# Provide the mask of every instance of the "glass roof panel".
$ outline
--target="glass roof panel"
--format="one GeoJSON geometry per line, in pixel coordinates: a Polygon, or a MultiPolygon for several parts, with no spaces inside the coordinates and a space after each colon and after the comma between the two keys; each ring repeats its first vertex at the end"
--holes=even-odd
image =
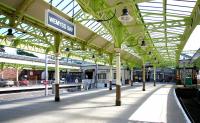
{"type": "Polygon", "coordinates": [[[142,18],[145,20],[155,20],[162,21],[164,19],[161,17],[154,17],[146,16],[142,18]]]}
{"type": "Polygon", "coordinates": [[[181,11],[190,12],[192,12],[193,8],[185,7],[177,6],[167,5],[167,10],[181,11]]]}
{"type": "Polygon", "coordinates": [[[159,22],[157,23],[159,24],[154,24],[154,26],[148,26],[148,31],[150,35],[150,36],[153,40],[154,44],[155,47],[159,47],[156,49],[160,52],[164,52],[165,53],[160,53],[167,57],[171,56],[175,57],[175,51],[180,43],[180,37],[184,32],[186,27],[182,25],[186,24],[185,23],[184,18],[190,16],[194,6],[195,6],[197,0],[167,0],[166,3],[166,13],[164,13],[163,6],[164,6],[163,1],[159,0],[145,2],[137,4],[143,19],[145,23],[159,22]],[[183,24],[177,27],[177,24],[183,24]],[[167,42],[167,49],[165,48],[166,44],[167,42]],[[178,23],[175,21],[178,20],[178,23]],[[184,21],[179,21],[179,20],[183,20],[184,21]],[[165,21],[165,17],[166,15],[166,19],[165,21]],[[167,26],[166,24],[167,21],[167,26]]]}
{"type": "Polygon", "coordinates": [[[162,11],[164,9],[162,7],[148,6],[143,6],[141,5],[139,6],[140,10],[151,10],[158,11],[162,11]]]}
{"type": "Polygon", "coordinates": [[[180,6],[178,5],[183,6],[194,7],[195,4],[197,0],[167,0],[167,4],[171,5],[169,4],[174,5],[180,6]]]}
{"type": "Polygon", "coordinates": [[[167,9],[167,13],[173,13],[179,15],[179,14],[190,15],[191,13],[187,11],[182,11],[184,10],[180,11],[182,10],[175,10],[167,9]]]}
{"type": "Polygon", "coordinates": [[[147,23],[154,22],[160,22],[162,20],[152,19],[145,19],[143,20],[147,23]]]}
{"type": "Polygon", "coordinates": [[[140,9],[140,12],[148,13],[152,13],[153,15],[153,13],[158,14],[162,14],[164,12],[160,11],[150,10],[144,10],[140,9]]]}
{"type": "Polygon", "coordinates": [[[167,20],[181,20],[185,18],[183,17],[177,17],[171,16],[167,16],[167,20]]]}
{"type": "Polygon", "coordinates": [[[138,5],[142,7],[148,6],[152,7],[150,6],[155,7],[162,7],[162,3],[158,3],[148,2],[149,3],[145,2],[143,3],[139,3],[138,5]]]}
{"type": "Polygon", "coordinates": [[[176,44],[168,43],[167,42],[167,46],[176,46],[176,44]]]}
{"type": "Polygon", "coordinates": [[[182,34],[183,32],[184,34],[184,30],[170,29],[172,28],[168,29],[167,28],[167,32],[172,32],[173,34],[173,32],[182,34]]]}
{"type": "MultiPolygon", "coordinates": [[[[66,14],[70,17],[76,17],[74,18],[76,21],[80,21],[81,24],[90,29],[93,31],[98,33],[99,29],[102,28],[101,31],[105,33],[108,33],[108,31],[100,24],[102,23],[97,22],[93,20],[92,21],[93,17],[83,12],[81,8],[76,1],[77,0],[53,0],[52,5],[53,6],[60,10],[61,11],[66,14]],[[82,21],[83,18],[84,20],[84,15],[88,16],[87,20],[82,21]],[[76,16],[77,13],[78,13],[80,14],[76,16]]],[[[111,38],[109,38],[113,36],[110,35],[110,33],[108,38],[106,37],[107,40],[110,41],[113,39],[111,38]]],[[[51,0],[44,0],[48,3],[51,4],[51,0]]],[[[105,39],[105,36],[104,37],[105,39]]]]}
{"type": "MultiPolygon", "coordinates": [[[[199,36],[200,32],[200,25],[198,25],[194,30],[190,36],[183,50],[183,52],[185,52],[192,53],[190,51],[194,50],[198,50],[200,47],[199,38],[200,40],[200,34],[199,36]]],[[[194,52],[191,54],[194,55],[194,52]]]]}

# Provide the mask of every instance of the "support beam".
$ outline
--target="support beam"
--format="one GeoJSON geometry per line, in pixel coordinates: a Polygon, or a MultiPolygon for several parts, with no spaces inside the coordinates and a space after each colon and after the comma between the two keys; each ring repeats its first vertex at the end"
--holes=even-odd
{"type": "Polygon", "coordinates": [[[116,106],[121,106],[121,68],[120,53],[120,48],[116,48],[115,50],[116,54],[116,106]]]}
{"type": "Polygon", "coordinates": [[[49,55],[45,54],[45,84],[44,82],[45,86],[45,96],[49,95],[48,94],[48,56],[49,55]]]}
{"type": "Polygon", "coordinates": [[[154,86],[156,86],[156,66],[154,66],[154,86]]]}
{"type": "Polygon", "coordinates": [[[59,82],[60,78],[59,73],[59,54],[55,54],[55,101],[58,102],[60,101],[59,88],[59,82]]]}
{"type": "Polygon", "coordinates": [[[98,71],[99,67],[98,69],[98,63],[94,62],[96,63],[95,73],[95,77],[94,84],[95,82],[95,87],[98,88],[98,71]]]}
{"type": "Polygon", "coordinates": [[[94,33],[90,35],[86,40],[86,44],[90,44],[91,43],[97,38],[98,34],[94,33]]]}
{"type": "Polygon", "coordinates": [[[112,90],[112,86],[113,76],[112,66],[113,62],[112,64],[113,60],[113,54],[109,54],[109,60],[110,70],[110,74],[109,78],[110,76],[109,85],[109,90],[112,90]]]}
{"type": "Polygon", "coordinates": [[[54,46],[55,60],[55,101],[58,102],[60,101],[59,88],[60,75],[59,70],[59,61],[60,51],[60,47],[62,39],[61,34],[56,34],[55,37],[54,46]]]}
{"type": "Polygon", "coordinates": [[[143,86],[142,91],[145,91],[145,80],[146,82],[145,77],[145,61],[143,64],[143,71],[142,69],[143,73],[143,86]]]}
{"type": "Polygon", "coordinates": [[[105,49],[112,45],[112,43],[110,42],[106,42],[105,45],[102,46],[101,49],[105,49]]]}
{"type": "Polygon", "coordinates": [[[131,86],[133,86],[133,68],[131,68],[131,86]]]}
{"type": "Polygon", "coordinates": [[[20,69],[16,68],[16,86],[19,86],[19,70],[20,69]]]}
{"type": "Polygon", "coordinates": [[[1,73],[1,77],[3,80],[4,76],[4,72],[5,64],[3,61],[0,65],[2,65],[0,67],[1,73]]]}
{"type": "Polygon", "coordinates": [[[1,70],[1,78],[4,79],[4,72],[5,71],[1,70]]]}
{"type": "Polygon", "coordinates": [[[113,76],[112,65],[110,65],[110,74],[109,78],[110,76],[109,83],[109,90],[112,90],[112,86],[113,76]]]}
{"type": "Polygon", "coordinates": [[[15,27],[20,23],[22,19],[24,14],[26,11],[31,5],[35,0],[23,0],[17,8],[15,13],[13,14],[13,18],[11,18],[10,25],[10,26],[15,27]]]}
{"type": "MultiPolygon", "coordinates": [[[[23,23],[28,24],[26,25],[30,27],[28,27],[24,28],[24,25],[20,23],[18,25],[20,26],[15,27],[16,30],[27,34],[32,36],[38,39],[36,41],[40,40],[40,41],[46,45],[48,45],[52,44],[52,42],[46,43],[45,41],[47,36],[45,36],[41,33],[44,32],[45,34],[49,34],[50,37],[52,34],[51,40],[53,40],[53,35],[57,33],[57,31],[55,31],[45,26],[42,19],[38,17],[39,18],[32,18],[36,16],[30,16],[33,14],[28,13],[24,15],[23,16],[23,21],[21,20],[23,23]]],[[[12,18],[13,13],[15,13],[15,9],[10,9],[13,8],[2,4],[0,4],[0,12],[1,14],[6,16],[6,18],[4,19],[11,18],[12,18]]],[[[65,35],[64,34],[64,38],[68,39],[69,40],[73,40],[73,41],[81,43],[86,42],[86,41],[77,37],[72,37],[65,35]]],[[[98,50],[100,48],[96,46],[95,47],[94,43],[90,43],[88,46],[90,47],[98,50]]],[[[110,50],[110,47],[109,49],[104,51],[106,53],[112,53],[114,49],[112,46],[110,50]]],[[[12,27],[8,25],[10,24],[5,23],[2,25],[7,25],[7,28],[11,28],[12,27]]],[[[45,3],[45,7],[49,8],[48,7],[48,3],[45,3]]],[[[38,3],[39,2],[35,1],[34,5],[38,3]]],[[[34,42],[34,44],[39,44],[36,42],[34,42]]],[[[33,8],[35,9],[34,6],[33,8]]],[[[36,51],[38,50],[33,50],[36,51]]],[[[66,16],[65,18],[67,18],[66,16]]],[[[59,15],[59,12],[58,13],[59,15]]],[[[32,43],[33,45],[33,42],[32,43]]],[[[30,46],[31,48],[31,45],[30,46]]],[[[132,60],[132,57],[131,58],[132,60]]]]}
{"type": "Polygon", "coordinates": [[[183,82],[185,88],[186,86],[186,61],[184,56],[183,58],[183,62],[184,60],[183,65],[183,82]]]}
{"type": "Polygon", "coordinates": [[[164,30],[165,44],[165,48],[168,55],[169,58],[168,44],[167,46],[168,39],[167,36],[168,33],[167,32],[167,19],[166,15],[167,9],[167,0],[163,0],[163,14],[164,26],[164,30]]]}
{"type": "Polygon", "coordinates": [[[166,21],[156,22],[144,24],[146,25],[148,29],[155,29],[153,28],[158,29],[162,28],[166,29],[164,28],[178,27],[187,26],[188,24],[188,20],[182,19],[184,20],[178,20],[166,21]]]}

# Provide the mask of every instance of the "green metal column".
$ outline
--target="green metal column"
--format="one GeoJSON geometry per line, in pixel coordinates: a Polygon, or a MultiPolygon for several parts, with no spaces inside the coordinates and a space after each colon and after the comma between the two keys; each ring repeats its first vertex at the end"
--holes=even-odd
{"type": "Polygon", "coordinates": [[[154,66],[154,86],[156,86],[156,66],[154,66]]]}
{"type": "Polygon", "coordinates": [[[49,95],[48,94],[48,56],[49,55],[45,54],[45,84],[44,82],[45,86],[45,96],[49,95]]]}
{"type": "Polygon", "coordinates": [[[112,65],[110,65],[110,75],[109,86],[109,90],[112,90],[112,82],[113,76],[112,65]]]}
{"type": "Polygon", "coordinates": [[[121,68],[120,53],[120,48],[117,48],[115,49],[116,53],[116,106],[121,106],[121,68]]]}
{"type": "Polygon", "coordinates": [[[19,73],[19,68],[16,68],[16,86],[19,86],[19,77],[18,79],[19,73]]]}
{"type": "Polygon", "coordinates": [[[4,75],[4,70],[5,64],[6,63],[2,62],[0,68],[1,66],[0,70],[1,68],[1,76],[2,80],[4,77],[3,73],[4,75]]]}
{"type": "Polygon", "coordinates": [[[60,101],[59,88],[59,84],[60,78],[59,73],[60,75],[59,70],[59,62],[60,48],[61,41],[62,41],[60,33],[59,35],[58,33],[55,37],[55,43],[54,41],[55,51],[55,100],[56,102],[60,101]]]}
{"type": "Polygon", "coordinates": [[[133,68],[131,66],[131,86],[133,86],[133,79],[134,81],[133,74],[133,68]]]}
{"type": "Polygon", "coordinates": [[[109,90],[112,90],[112,85],[113,77],[112,64],[113,58],[113,54],[110,54],[109,56],[109,60],[110,70],[110,74],[109,78],[110,76],[109,81],[109,90]]]}
{"type": "Polygon", "coordinates": [[[143,86],[142,91],[145,91],[145,61],[143,64],[143,86]]]}
{"type": "Polygon", "coordinates": [[[59,54],[55,54],[55,59],[56,57],[55,62],[55,101],[60,101],[59,88],[59,82],[60,78],[59,73],[60,75],[59,70],[59,54]]]}

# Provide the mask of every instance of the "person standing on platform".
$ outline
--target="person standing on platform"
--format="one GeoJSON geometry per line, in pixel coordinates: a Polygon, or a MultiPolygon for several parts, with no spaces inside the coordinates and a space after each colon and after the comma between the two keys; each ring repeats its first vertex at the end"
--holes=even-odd
{"type": "Polygon", "coordinates": [[[76,85],[80,82],[78,82],[78,78],[76,78],[75,81],[76,87],[76,91],[80,90],[79,89],[78,85],[76,85]]]}
{"type": "Polygon", "coordinates": [[[76,78],[75,81],[76,84],[78,84],[78,78],[76,78]]]}

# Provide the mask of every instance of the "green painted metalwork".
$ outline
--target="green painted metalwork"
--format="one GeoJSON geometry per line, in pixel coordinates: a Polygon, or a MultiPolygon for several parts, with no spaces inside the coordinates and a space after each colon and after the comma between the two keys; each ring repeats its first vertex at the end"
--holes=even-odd
{"type": "MultiPolygon", "coordinates": [[[[103,24],[109,31],[113,38],[115,42],[116,46],[118,46],[124,42],[128,46],[133,48],[136,54],[140,55],[143,57],[147,57],[147,55],[141,55],[143,51],[138,46],[134,46],[135,42],[134,40],[131,41],[127,40],[123,40],[123,42],[120,42],[122,37],[120,31],[123,30],[125,36],[129,35],[126,29],[131,28],[135,28],[145,26],[146,29],[143,30],[143,35],[147,32],[151,32],[155,33],[156,32],[165,34],[163,35],[165,36],[156,38],[150,34],[150,38],[149,36],[145,36],[150,46],[146,50],[154,50],[154,56],[158,57],[158,59],[161,63],[161,66],[175,66],[177,61],[184,46],[186,41],[191,33],[191,22],[193,30],[199,22],[199,16],[196,14],[199,14],[199,0],[196,2],[196,6],[194,8],[191,16],[183,16],[182,14],[174,15],[174,13],[168,11],[181,11],[179,10],[171,9],[167,8],[170,6],[179,7],[192,8],[194,7],[178,5],[173,5],[173,3],[167,3],[167,0],[157,3],[162,5],[162,13],[156,13],[149,11],[144,13],[140,11],[140,5],[139,6],[139,11],[135,11],[139,13],[133,13],[133,16],[137,18],[140,14],[142,18],[146,16],[159,15],[164,21],[145,23],[147,22],[141,21],[136,24],[129,24],[124,26],[119,24],[118,20],[115,18],[107,22],[103,22],[103,24]],[[167,18],[174,17],[174,21],[167,18]],[[185,33],[182,32],[186,26],[185,33]]],[[[86,12],[91,15],[96,19],[109,18],[110,13],[113,13],[113,9],[118,9],[122,6],[131,6],[135,9],[134,5],[135,3],[131,1],[121,2],[113,1],[109,3],[108,1],[100,1],[98,2],[94,0],[89,1],[83,0],[76,0],[84,10],[86,12]]],[[[153,8],[153,6],[144,6],[145,7],[153,8]]],[[[144,58],[149,60],[153,62],[150,58],[144,58]]],[[[133,34],[133,39],[137,39],[133,34]]],[[[146,3],[150,5],[151,1],[146,3]]],[[[127,48],[126,45],[122,47],[127,48]]],[[[132,50],[128,50],[129,52],[132,50]]]]}
{"type": "MultiPolygon", "coordinates": [[[[30,51],[34,51],[36,50],[41,53],[46,53],[46,51],[51,54],[58,51],[63,54],[60,56],[70,57],[74,56],[83,59],[90,59],[93,53],[94,54],[99,57],[98,60],[103,62],[100,55],[97,55],[101,52],[105,53],[103,60],[109,63],[108,57],[111,52],[111,54],[115,51],[106,51],[113,43],[116,48],[120,47],[136,57],[130,59],[130,63],[133,63],[137,65],[141,65],[141,58],[154,64],[154,59],[151,57],[157,57],[157,61],[159,61],[161,66],[176,66],[183,48],[187,41],[191,33],[198,24],[200,19],[199,13],[200,0],[189,2],[192,3],[196,3],[195,7],[187,5],[178,5],[174,3],[171,3],[166,0],[158,2],[146,1],[134,1],[130,0],[124,1],[90,0],[63,1],[59,3],[55,1],[53,2],[52,6],[57,8],[60,11],[70,16],[75,23],[80,23],[95,32],[84,41],[83,39],[75,38],[64,35],[63,34],[61,43],[54,42],[56,33],[56,31],[46,27],[43,23],[36,19],[24,14],[26,10],[35,0],[24,0],[16,10],[3,4],[0,4],[0,28],[15,28],[15,33],[18,35],[16,40],[11,43],[6,40],[5,31],[4,35],[0,36],[1,44],[25,49],[30,51]],[[123,7],[127,7],[130,11],[131,16],[134,17],[134,21],[125,25],[118,21],[118,17],[123,7]],[[92,43],[99,35],[112,43],[106,43],[101,47],[92,45],[92,43]],[[115,17],[111,20],[99,23],[95,20],[102,19],[107,19],[113,16],[115,9],[117,10],[115,17]],[[143,39],[146,41],[147,47],[145,48],[141,48],[140,44],[143,39]],[[172,7],[180,8],[193,9],[192,12],[184,10],[177,10],[172,7]],[[64,49],[70,47],[71,52],[65,55],[64,49]],[[71,10],[65,11],[64,8],[74,4],[71,10]],[[152,51],[152,55],[150,56],[146,54],[150,51],[152,51]],[[183,12],[175,15],[176,11],[183,12]],[[86,49],[94,49],[96,50],[89,51],[86,49]],[[15,21],[12,16],[17,17],[15,21]],[[158,6],[150,6],[153,4],[158,6]],[[78,10],[74,8],[79,7],[78,10]],[[65,1],[68,5],[64,4],[65,1]],[[18,33],[22,33],[19,36],[18,33]],[[147,17],[151,20],[146,19],[147,17]]],[[[130,56],[129,54],[122,56],[122,59],[127,60],[130,56]]],[[[51,1],[47,0],[45,1],[49,2],[51,1]]]]}
{"type": "MultiPolygon", "coordinates": [[[[55,49],[53,45],[54,38],[54,34],[55,32],[53,30],[49,29],[43,25],[40,24],[35,22],[39,22],[33,18],[24,16],[23,19],[15,28],[17,32],[24,33],[18,37],[22,43],[16,47],[21,48],[31,51],[36,51],[42,53],[46,53],[47,48],[48,49],[48,53],[50,53],[50,54],[54,52],[53,50],[55,49]]],[[[8,7],[4,5],[0,5],[2,6],[1,13],[4,13],[4,18],[1,18],[1,24],[5,27],[9,28],[10,27],[9,22],[10,17],[10,13],[13,13],[14,9],[13,11],[12,8],[6,9],[3,8],[8,8],[8,7]]],[[[80,45],[88,45],[87,47],[90,47],[95,49],[97,50],[92,52],[99,52],[99,50],[103,51],[105,53],[111,53],[104,48],[100,49],[95,47],[95,46],[89,45],[89,43],[91,40],[87,43],[85,44],[81,42],[84,42],[80,39],[75,39],[71,37],[65,36],[63,36],[63,39],[67,39],[67,42],[75,42],[80,45]]],[[[91,53],[86,53],[82,52],[81,54],[76,52],[77,51],[72,51],[74,52],[67,55],[61,55],[67,57],[71,56],[78,57],[84,57],[85,54],[87,56],[84,58],[90,59],[90,57],[91,53]]],[[[63,43],[61,47],[61,50],[65,48],[63,47],[66,47],[66,43],[63,43]]],[[[103,35],[107,33],[102,33],[102,29],[101,29],[97,32],[101,32],[98,34],[103,35]]],[[[11,44],[5,40],[3,40],[7,43],[3,45],[5,45],[9,46],[11,44]]],[[[96,33],[95,36],[97,36],[96,33]]],[[[67,47],[69,46],[68,44],[67,47]]]]}

